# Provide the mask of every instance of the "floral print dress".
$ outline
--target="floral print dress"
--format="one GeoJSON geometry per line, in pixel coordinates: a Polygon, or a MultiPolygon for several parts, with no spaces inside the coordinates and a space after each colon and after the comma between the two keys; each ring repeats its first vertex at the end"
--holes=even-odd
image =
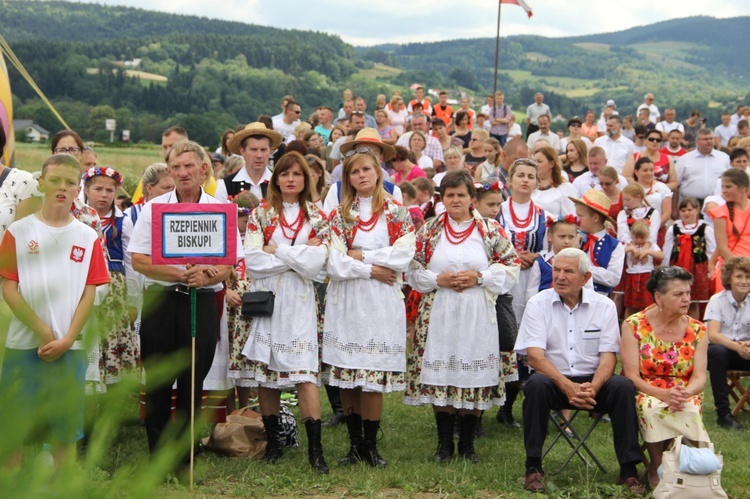
{"type": "MultiPolygon", "coordinates": [[[[655,333],[643,311],[631,316],[627,320],[639,345],[639,366],[641,378],[656,388],[668,389],[678,385],[687,386],[693,371],[695,350],[706,333],[705,325],[691,318],[682,341],[672,342],[663,341],[655,333]]],[[[681,435],[691,440],[705,442],[710,442],[702,417],[702,393],[690,397],[683,410],[678,412],[670,412],[666,403],[655,397],[636,391],[636,403],[641,434],[644,442],[659,442],[671,439],[681,435]]]]}

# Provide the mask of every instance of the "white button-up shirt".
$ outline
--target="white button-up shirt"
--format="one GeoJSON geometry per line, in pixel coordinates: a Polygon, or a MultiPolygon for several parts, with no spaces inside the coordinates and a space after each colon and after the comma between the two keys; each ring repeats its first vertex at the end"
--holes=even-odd
{"type": "Polygon", "coordinates": [[[679,186],[680,199],[687,197],[694,197],[698,199],[704,199],[712,194],[716,182],[724,171],[730,168],[729,156],[724,152],[712,149],[708,155],[703,155],[696,149],[682,156],[675,164],[679,186]]]}
{"type": "Polygon", "coordinates": [[[605,150],[607,159],[607,165],[615,168],[621,174],[627,161],[634,153],[634,143],[630,140],[621,134],[617,139],[613,139],[606,135],[596,139],[594,145],[600,147],[605,150]]]}
{"type": "Polygon", "coordinates": [[[572,309],[565,304],[560,296],[552,289],[542,291],[529,300],[525,310],[514,349],[519,354],[527,354],[527,348],[540,348],[545,350],[545,356],[561,374],[570,377],[589,376],[594,374],[599,365],[600,353],[619,353],[620,337],[615,303],[608,298],[584,288],[580,302],[572,309]]]}
{"type": "MultiPolygon", "coordinates": [[[[134,228],[128,245],[126,249],[131,255],[134,253],[148,255],[152,255],[152,208],[153,204],[174,204],[179,203],[175,190],[152,199],[143,206],[134,228]]],[[[245,256],[238,228],[235,230],[237,262],[241,261],[245,256]]],[[[222,202],[209,195],[201,188],[201,194],[198,203],[203,204],[218,204],[222,202]]],[[[159,281],[146,276],[144,282],[146,288],[154,284],[165,286],[170,286],[183,283],[177,282],[159,281]]],[[[222,282],[213,285],[205,286],[198,289],[211,289],[215,291],[220,291],[223,286],[222,282]]],[[[169,265],[172,267],[184,270],[186,265],[169,265]]]]}
{"type": "Polygon", "coordinates": [[[750,305],[749,303],[750,295],[746,296],[742,303],[738,304],[729,290],[724,290],[711,297],[706,309],[703,322],[716,321],[720,322],[720,333],[732,341],[745,341],[750,340],[750,305]]]}
{"type": "MultiPolygon", "coordinates": [[[[251,185],[248,190],[259,199],[263,199],[261,184],[265,182],[270,182],[273,173],[267,168],[265,169],[262,177],[257,184],[252,180],[246,168],[243,168],[237,172],[231,182],[245,182],[251,185]]],[[[214,197],[221,202],[228,202],[228,194],[225,181],[223,179],[217,182],[217,188],[214,197]]]]}

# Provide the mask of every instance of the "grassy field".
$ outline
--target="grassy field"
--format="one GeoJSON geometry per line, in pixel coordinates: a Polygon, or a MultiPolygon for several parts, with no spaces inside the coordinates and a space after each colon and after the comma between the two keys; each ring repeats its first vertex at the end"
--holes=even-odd
{"type": "Polygon", "coordinates": [[[379,63],[375,63],[373,68],[360,70],[359,73],[365,76],[374,80],[379,77],[393,77],[398,75],[404,71],[402,69],[396,68],[379,63]]]}
{"type": "MultiPolygon", "coordinates": [[[[98,146],[94,147],[100,164],[113,167],[124,175],[124,188],[128,193],[132,193],[146,167],[155,162],[163,161],[161,147],[157,145],[149,146],[139,146],[129,148],[98,146]]],[[[17,143],[15,155],[17,167],[31,172],[40,171],[42,165],[50,153],[49,144],[37,144],[17,143]]]]}
{"type": "Polygon", "coordinates": [[[572,98],[586,97],[595,94],[601,90],[597,85],[597,81],[570,77],[537,76],[526,70],[511,70],[502,72],[513,79],[516,83],[533,83],[567,96],[572,98]]]}
{"type": "MultiPolygon", "coordinates": [[[[268,466],[261,462],[226,458],[208,452],[198,458],[196,475],[203,481],[197,488],[197,495],[203,497],[296,497],[307,496],[330,497],[533,497],[523,490],[524,450],[521,430],[510,429],[494,422],[494,410],[486,414],[484,423],[486,436],[476,441],[476,448],[483,461],[474,466],[458,458],[444,466],[431,462],[436,443],[434,420],[430,407],[415,408],[403,405],[401,394],[389,394],[385,399],[381,453],[388,461],[387,469],[375,470],[365,465],[343,467],[336,464],[349,448],[344,426],[323,430],[323,444],[331,472],[327,477],[314,474],[307,463],[306,436],[300,426],[300,448],[286,451],[284,456],[276,465],[268,466]]],[[[551,497],[562,498],[627,497],[622,488],[614,485],[618,470],[613,448],[611,425],[601,423],[588,442],[608,472],[603,475],[594,468],[588,468],[576,459],[562,472],[556,471],[567,455],[567,448],[561,441],[544,462],[551,497]]],[[[705,403],[707,428],[719,451],[723,453],[726,466],[723,475],[723,486],[731,497],[747,497],[750,490],[750,464],[746,458],[745,435],[716,428],[711,401],[705,403]]],[[[129,423],[121,427],[100,469],[112,480],[127,479],[147,458],[145,431],[132,418],[129,423]]],[[[159,494],[169,496],[186,492],[185,485],[169,484],[161,487],[159,494]]],[[[515,417],[520,419],[521,405],[520,399],[515,406],[515,417]]],[[[135,418],[136,406],[134,397],[129,411],[135,418]]],[[[577,429],[587,425],[589,420],[582,417],[577,429]]],[[[740,419],[750,425],[750,418],[744,415],[740,419]]],[[[324,419],[330,414],[324,406],[324,419]]],[[[321,391],[321,397],[325,405],[325,394],[321,391]]],[[[294,407],[293,411],[299,419],[298,410],[294,407]]]]}

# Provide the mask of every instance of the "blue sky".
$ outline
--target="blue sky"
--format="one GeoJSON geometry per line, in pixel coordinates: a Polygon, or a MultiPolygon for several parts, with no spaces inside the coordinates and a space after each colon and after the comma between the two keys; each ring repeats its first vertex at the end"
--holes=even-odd
{"type": "MultiPolygon", "coordinates": [[[[463,38],[495,37],[497,5],[496,0],[376,0],[369,1],[333,0],[221,0],[214,2],[203,0],[74,0],[111,5],[123,5],[158,11],[202,16],[284,28],[307,29],[337,34],[345,41],[357,45],[445,40],[463,38]]],[[[535,14],[530,20],[521,8],[513,5],[502,5],[501,35],[533,34],[547,36],[571,36],[615,31],[675,18],[699,15],[718,17],[750,16],[750,2],[735,0],[665,0],[630,0],[626,2],[614,2],[610,0],[527,0],[535,14]]]]}

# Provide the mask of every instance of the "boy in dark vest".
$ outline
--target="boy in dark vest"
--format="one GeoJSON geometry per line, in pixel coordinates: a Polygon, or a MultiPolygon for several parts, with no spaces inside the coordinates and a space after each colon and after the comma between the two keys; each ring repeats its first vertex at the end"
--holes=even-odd
{"type": "Polygon", "coordinates": [[[580,199],[569,197],[576,205],[576,212],[579,219],[579,228],[584,234],[581,249],[588,254],[592,264],[591,271],[595,291],[604,295],[609,295],[614,287],[619,283],[622,274],[625,255],[623,247],[618,240],[608,234],[604,223],[608,221],[614,225],[614,221],[609,217],[608,212],[612,202],[607,195],[597,189],[590,189],[580,199]]]}

